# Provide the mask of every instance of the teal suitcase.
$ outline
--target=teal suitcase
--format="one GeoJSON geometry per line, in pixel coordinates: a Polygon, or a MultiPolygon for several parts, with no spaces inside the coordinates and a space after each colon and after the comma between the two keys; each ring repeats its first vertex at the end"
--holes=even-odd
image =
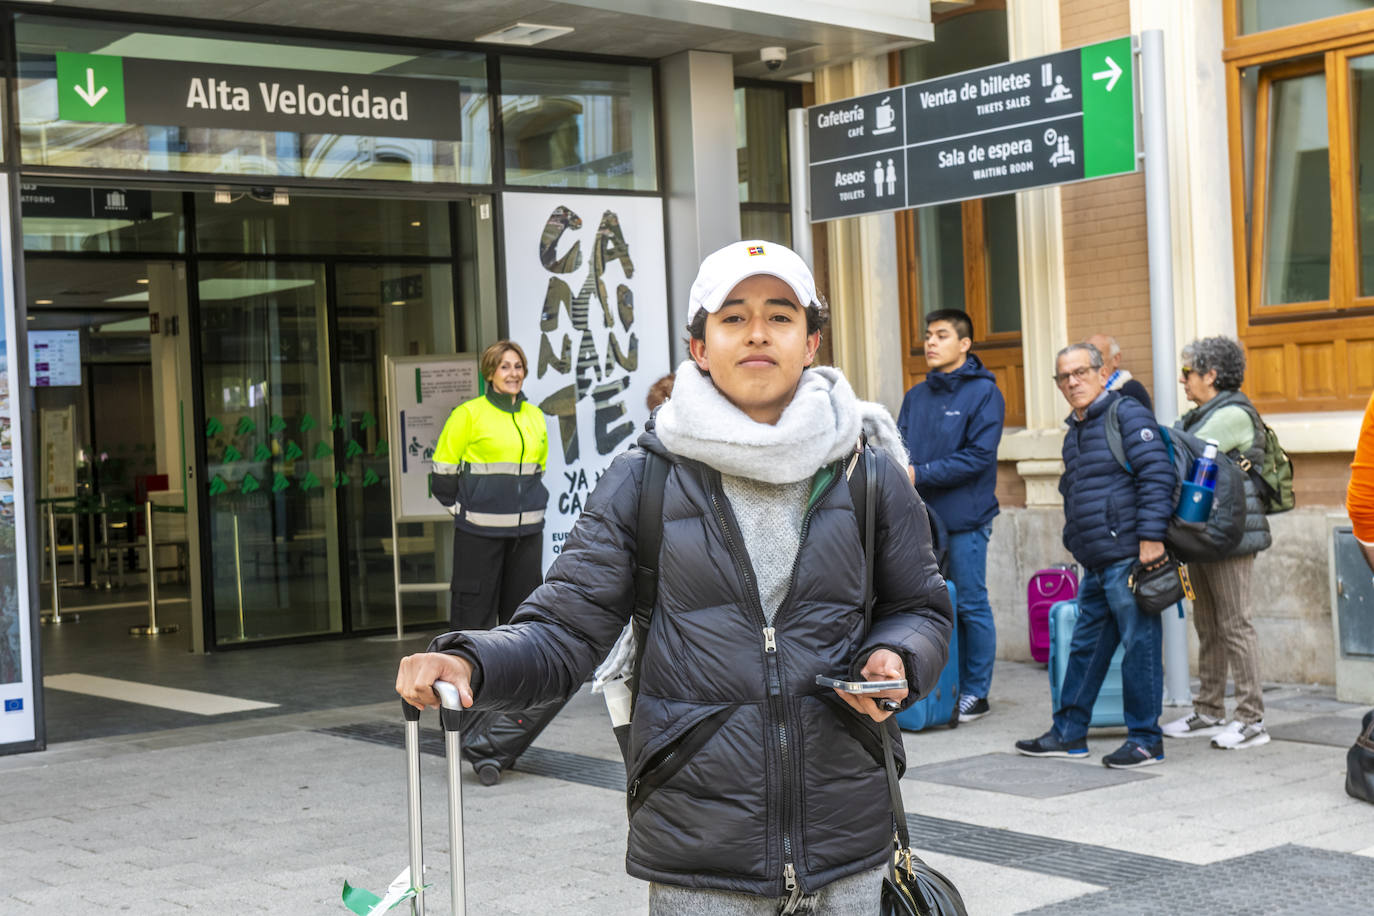
{"type": "MultiPolygon", "coordinates": [[[[925,697],[894,716],[900,728],[909,731],[918,731],[939,725],[947,725],[952,728],[958,725],[957,707],[959,692],[958,629],[957,625],[952,628],[950,640],[948,659],[935,686],[925,697]]],[[[955,584],[947,581],[947,585],[952,606],[957,606],[955,584]]]]}
{"type": "MultiPolygon", "coordinates": [[[[1057,602],[1051,606],[1049,614],[1050,650],[1048,669],[1050,683],[1052,712],[1058,711],[1062,684],[1067,670],[1069,652],[1074,628],[1079,616],[1078,602],[1074,600],[1057,602]]],[[[1108,727],[1125,725],[1121,669],[1123,650],[1119,645],[1111,658],[1108,670],[1094,705],[1090,722],[1090,727],[1108,727]]]]}

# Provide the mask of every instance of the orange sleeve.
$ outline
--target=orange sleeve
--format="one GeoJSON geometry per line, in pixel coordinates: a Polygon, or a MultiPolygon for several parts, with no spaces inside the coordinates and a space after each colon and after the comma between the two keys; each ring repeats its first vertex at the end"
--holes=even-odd
{"type": "Polygon", "coordinates": [[[1353,531],[1356,538],[1365,543],[1374,543],[1374,395],[1367,407],[1351,467],[1351,477],[1347,494],[1347,511],[1353,523],[1353,531]]]}

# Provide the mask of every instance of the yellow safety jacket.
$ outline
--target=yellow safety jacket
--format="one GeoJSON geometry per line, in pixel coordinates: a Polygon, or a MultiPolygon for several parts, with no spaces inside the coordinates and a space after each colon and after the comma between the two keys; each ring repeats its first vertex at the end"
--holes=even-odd
{"type": "Polygon", "coordinates": [[[549,494],[542,482],[548,451],[546,416],[520,393],[512,404],[508,396],[489,391],[456,407],[446,422],[433,455],[434,469],[431,488],[436,498],[454,514],[456,528],[473,533],[498,537],[515,537],[542,531],[549,494]]]}

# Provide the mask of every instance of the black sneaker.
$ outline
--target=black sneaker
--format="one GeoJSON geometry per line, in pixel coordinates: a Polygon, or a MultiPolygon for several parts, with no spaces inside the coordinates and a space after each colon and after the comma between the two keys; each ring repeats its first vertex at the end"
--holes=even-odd
{"type": "Polygon", "coordinates": [[[1119,748],[1110,754],[1103,757],[1102,761],[1105,766],[1110,768],[1125,769],[1152,765],[1163,762],[1164,754],[1162,741],[1148,748],[1133,740],[1128,740],[1119,748]]]}
{"type": "Polygon", "coordinates": [[[1042,757],[1084,757],[1088,755],[1088,748],[1086,738],[1081,738],[1074,741],[1063,741],[1051,730],[1038,738],[1017,741],[1014,746],[1018,753],[1029,756],[1042,757]]]}
{"type": "Polygon", "coordinates": [[[965,694],[960,697],[958,705],[958,722],[963,723],[972,722],[988,714],[990,709],[987,699],[965,694]]]}

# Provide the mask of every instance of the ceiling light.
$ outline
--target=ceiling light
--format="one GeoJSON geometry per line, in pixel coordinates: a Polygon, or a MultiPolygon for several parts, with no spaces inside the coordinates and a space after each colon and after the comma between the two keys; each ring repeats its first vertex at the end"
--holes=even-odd
{"type": "Polygon", "coordinates": [[[422,226],[422,222],[418,220],[410,222],[410,227],[417,227],[417,228],[422,226]]]}
{"type": "Polygon", "coordinates": [[[518,22],[514,24],[478,37],[474,40],[480,42],[499,43],[508,45],[531,46],[574,32],[574,27],[557,26],[518,22]]]}
{"type": "Polygon", "coordinates": [[[148,278],[138,278],[135,283],[142,284],[147,284],[150,282],[148,278]]]}
{"type": "Polygon", "coordinates": [[[290,204],[289,190],[278,188],[273,190],[272,200],[272,204],[276,206],[286,206],[290,204]]]}
{"type": "Polygon", "coordinates": [[[228,204],[232,202],[232,194],[227,188],[217,188],[214,192],[214,203],[219,204],[228,204]]]}
{"type": "Polygon", "coordinates": [[[39,299],[35,300],[35,305],[53,305],[53,300],[49,299],[39,299]]]}
{"type": "Polygon", "coordinates": [[[36,316],[30,315],[28,315],[27,318],[28,321],[32,321],[36,319],[36,316]]]}
{"type": "Polygon", "coordinates": [[[403,306],[406,304],[406,300],[393,300],[390,304],[393,306],[403,306]]]}

